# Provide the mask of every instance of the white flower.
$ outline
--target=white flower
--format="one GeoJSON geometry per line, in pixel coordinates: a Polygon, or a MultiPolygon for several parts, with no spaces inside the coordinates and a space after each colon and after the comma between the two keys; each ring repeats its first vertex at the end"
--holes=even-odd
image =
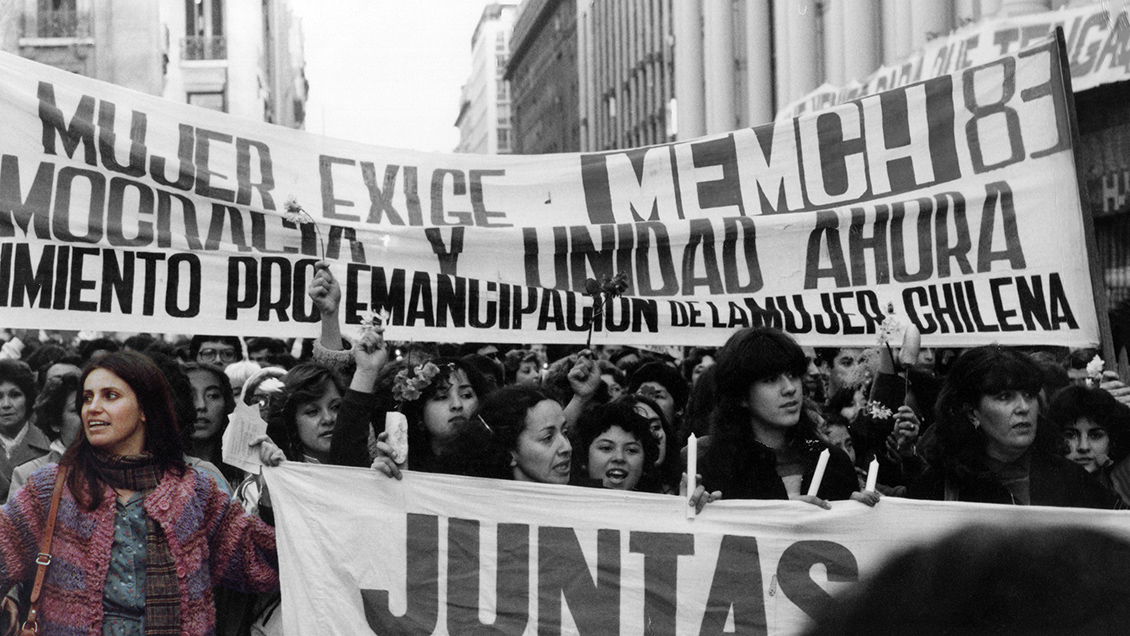
{"type": "Polygon", "coordinates": [[[1101,377],[1104,369],[1105,363],[1099,355],[1095,355],[1093,359],[1086,365],[1086,374],[1091,377],[1101,377]]]}
{"type": "Polygon", "coordinates": [[[372,331],[386,325],[390,316],[388,308],[384,308],[378,313],[374,311],[369,311],[361,321],[361,327],[363,332],[372,331]]]}
{"type": "Polygon", "coordinates": [[[887,310],[887,316],[881,324],[878,333],[878,345],[884,345],[894,341],[901,342],[903,335],[908,327],[895,312],[893,303],[888,303],[887,310]]]}
{"type": "Polygon", "coordinates": [[[266,394],[272,394],[283,391],[284,387],[283,382],[276,378],[266,378],[258,387],[258,390],[266,394]]]}
{"type": "Polygon", "coordinates": [[[868,412],[873,418],[881,420],[890,419],[893,415],[893,410],[885,406],[879,402],[868,402],[866,407],[868,412]]]}

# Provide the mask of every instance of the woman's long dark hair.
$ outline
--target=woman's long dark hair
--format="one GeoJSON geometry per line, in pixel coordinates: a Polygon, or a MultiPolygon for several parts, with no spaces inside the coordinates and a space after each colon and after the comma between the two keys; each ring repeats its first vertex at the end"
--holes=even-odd
{"type": "MultiPolygon", "coordinates": [[[[755,327],[741,330],[730,337],[716,358],[714,376],[716,405],[711,420],[711,432],[715,440],[728,440],[744,439],[752,436],[748,407],[749,389],[756,382],[787,373],[800,377],[807,371],[807,359],[801,347],[785,332],[769,327],[755,327]]],[[[812,436],[816,435],[815,424],[802,411],[801,428],[811,427],[812,436]]],[[[800,430],[796,427],[789,432],[800,430]]]]}
{"type": "MultiPolygon", "coordinates": [[[[750,387],[756,382],[787,373],[801,377],[807,372],[808,362],[803,350],[792,337],[780,330],[769,327],[754,327],[741,330],[731,336],[717,355],[714,373],[716,405],[711,417],[711,442],[703,466],[716,475],[733,475],[737,473],[745,449],[751,448],[755,439],[748,405],[750,387]]],[[[787,431],[786,440],[789,445],[803,445],[813,447],[823,447],[814,421],[805,409],[801,409],[799,423],[787,431]]]]}
{"type": "MultiPolygon", "coordinates": [[[[415,370],[403,362],[398,362],[388,365],[383,369],[377,382],[378,399],[372,420],[378,434],[383,430],[385,412],[398,410],[404,414],[408,424],[409,452],[408,464],[410,468],[419,469],[433,466],[435,458],[431,446],[431,435],[424,422],[424,410],[427,402],[450,387],[450,377],[457,371],[464,372],[481,406],[484,399],[491,391],[491,384],[475,366],[460,358],[440,357],[429,360],[439,368],[439,372],[422,392],[418,399],[402,403],[397,402],[393,395],[393,388],[397,373],[407,368],[414,377],[415,370]]],[[[465,415],[472,422],[477,414],[469,412],[465,415]]]]}
{"type": "Polygon", "coordinates": [[[320,399],[331,387],[336,388],[341,396],[345,396],[345,386],[339,376],[331,369],[323,365],[315,363],[305,363],[294,366],[282,379],[284,386],[280,399],[271,401],[272,409],[268,419],[268,434],[290,461],[303,461],[305,453],[297,428],[296,415],[300,406],[320,399]]]}
{"type": "MultiPolygon", "coordinates": [[[[160,469],[181,476],[186,471],[180,434],[172,395],[165,377],[154,362],[142,354],[130,351],[119,351],[105,354],[91,361],[82,373],[76,394],[75,408],[81,413],[85,380],[95,370],[104,369],[121,379],[133,390],[140,408],[145,417],[145,452],[151,454],[160,469]]],[[[65,453],[59,463],[71,468],[67,481],[68,488],[76,500],[84,503],[89,511],[101,505],[103,494],[102,483],[92,455],[98,451],[87,439],[84,426],[83,434],[65,453]]]]}
{"type": "MultiPolygon", "coordinates": [[[[982,397],[1003,391],[1016,390],[1039,394],[1044,376],[1039,366],[1024,353],[997,345],[987,345],[966,350],[955,361],[942,386],[935,408],[935,416],[942,463],[953,467],[954,463],[970,467],[977,464],[985,452],[983,435],[971,422],[969,413],[978,406],[982,397]]],[[[1042,399],[1033,449],[1056,453],[1060,438],[1058,432],[1046,418],[1042,399]]]]}

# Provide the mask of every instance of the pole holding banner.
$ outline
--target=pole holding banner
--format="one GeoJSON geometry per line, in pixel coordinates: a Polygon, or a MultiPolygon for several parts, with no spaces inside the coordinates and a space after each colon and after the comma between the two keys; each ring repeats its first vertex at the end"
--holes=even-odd
{"type": "Polygon", "coordinates": [[[1130,378],[1130,368],[1121,363],[1115,351],[1110,320],[1109,306],[1104,275],[1097,257],[1098,251],[1094,228],[1094,212],[1087,202],[1092,200],[1088,194],[1087,182],[1079,168],[1083,163],[1078,120],[1071,77],[1071,69],[1067,54],[1063,28],[1058,26],[1055,30],[1055,39],[1059,55],[1059,62],[1056,80],[1064,89],[1057,94],[1062,100],[1070,127],[1072,154],[1078,188],[1079,208],[1082,216],[1087,258],[1100,334],[1099,343],[1103,357],[1113,366],[1117,366],[1120,379],[1130,378]]]}

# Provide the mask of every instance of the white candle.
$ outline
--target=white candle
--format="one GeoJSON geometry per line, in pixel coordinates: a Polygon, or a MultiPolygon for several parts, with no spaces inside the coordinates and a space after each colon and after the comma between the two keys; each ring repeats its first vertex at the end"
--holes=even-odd
{"type": "Polygon", "coordinates": [[[830,450],[826,448],[820,454],[816,468],[807,493],[810,496],[817,496],[830,456],[830,450]]]}
{"type": "Polygon", "coordinates": [[[869,465],[869,467],[866,482],[865,490],[869,492],[875,492],[879,468],[879,464],[877,458],[873,458],[869,465]]]}
{"type": "Polygon", "coordinates": [[[696,514],[695,506],[689,504],[689,498],[693,497],[697,484],[697,437],[692,433],[688,439],[686,450],[687,454],[687,487],[688,505],[686,513],[688,518],[694,518],[696,514]]]}

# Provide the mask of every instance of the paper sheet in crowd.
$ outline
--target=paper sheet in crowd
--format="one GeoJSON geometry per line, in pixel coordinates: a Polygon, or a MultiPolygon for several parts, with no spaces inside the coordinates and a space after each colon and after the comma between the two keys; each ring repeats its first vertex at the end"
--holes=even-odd
{"type": "Polygon", "coordinates": [[[266,434],[267,424],[262,418],[257,405],[247,405],[241,400],[237,400],[236,406],[229,418],[229,422],[222,439],[222,457],[224,463],[254,474],[259,474],[262,465],[257,448],[249,445],[258,438],[266,434]]]}

